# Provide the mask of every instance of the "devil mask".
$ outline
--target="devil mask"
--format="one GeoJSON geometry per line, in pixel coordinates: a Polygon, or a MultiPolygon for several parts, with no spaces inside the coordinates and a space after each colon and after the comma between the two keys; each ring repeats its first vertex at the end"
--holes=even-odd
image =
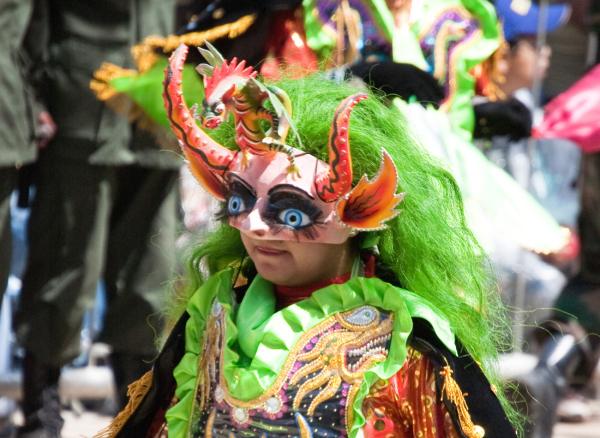
{"type": "Polygon", "coordinates": [[[200,117],[195,116],[184,101],[181,88],[181,74],[189,47],[182,45],[173,54],[166,69],[164,99],[171,126],[194,175],[204,188],[224,204],[223,215],[228,218],[230,225],[243,232],[258,231],[255,235],[267,239],[328,243],[342,243],[357,231],[377,230],[385,227],[384,223],[397,215],[396,205],[402,200],[402,194],[396,194],[397,173],[391,157],[383,150],[379,174],[371,180],[364,175],[354,187],[349,139],[351,109],[367,96],[363,94],[352,95],[341,101],[334,115],[328,141],[329,164],[284,143],[291,125],[292,104],[284,92],[274,87],[267,87],[256,80],[256,71],[235,59],[228,62],[211,46],[200,50],[208,62],[199,66],[198,71],[204,76],[205,94],[200,117]],[[204,130],[215,128],[227,119],[229,114],[233,114],[238,151],[228,149],[214,141],[204,130]],[[196,122],[196,118],[201,119],[201,128],[196,122]],[[268,100],[272,108],[264,106],[268,100]],[[264,130],[265,121],[269,128],[264,130]]]}

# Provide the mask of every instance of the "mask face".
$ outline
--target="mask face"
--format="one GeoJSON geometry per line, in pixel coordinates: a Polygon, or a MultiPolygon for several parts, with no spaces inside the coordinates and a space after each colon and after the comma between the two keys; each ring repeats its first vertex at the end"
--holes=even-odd
{"type": "Polygon", "coordinates": [[[282,153],[275,153],[272,157],[254,156],[250,157],[246,166],[241,165],[241,156],[236,157],[233,167],[239,170],[229,172],[226,178],[228,191],[222,215],[228,218],[230,225],[246,233],[258,231],[253,237],[268,240],[291,240],[301,242],[342,243],[350,237],[351,229],[336,218],[335,203],[322,202],[317,195],[314,182],[317,174],[326,172],[329,166],[311,155],[294,149],[294,159],[299,171],[296,175],[289,173],[289,155],[282,153]]]}

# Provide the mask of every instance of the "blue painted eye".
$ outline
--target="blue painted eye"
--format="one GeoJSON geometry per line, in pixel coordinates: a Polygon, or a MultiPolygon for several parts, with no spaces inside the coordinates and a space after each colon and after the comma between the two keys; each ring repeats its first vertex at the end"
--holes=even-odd
{"type": "Polygon", "coordinates": [[[241,196],[237,195],[232,195],[229,199],[227,205],[227,210],[229,215],[237,215],[245,211],[246,207],[244,202],[241,196]]]}
{"type": "Polygon", "coordinates": [[[312,220],[307,214],[302,211],[298,209],[293,208],[289,208],[281,211],[278,216],[279,221],[283,224],[291,227],[295,229],[303,228],[312,224],[312,220]]]}

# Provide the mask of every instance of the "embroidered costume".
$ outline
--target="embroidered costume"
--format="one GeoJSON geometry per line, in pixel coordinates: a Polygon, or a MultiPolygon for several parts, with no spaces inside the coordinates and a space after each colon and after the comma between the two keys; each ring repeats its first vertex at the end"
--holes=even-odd
{"type": "Polygon", "coordinates": [[[131,387],[130,404],[101,436],[244,437],[507,437],[516,435],[494,390],[476,361],[487,361],[493,353],[493,339],[482,313],[494,313],[487,303],[484,282],[466,271],[483,269],[483,259],[464,224],[459,195],[449,174],[436,167],[402,132],[402,124],[376,98],[316,77],[264,85],[243,62],[224,60],[214,48],[200,49],[207,62],[197,68],[204,78],[204,100],[190,109],[183,99],[181,76],[188,47],[180,46],[172,56],[165,74],[165,104],[171,127],[194,174],[203,187],[223,203],[224,224],[204,246],[207,266],[213,275],[200,281],[156,362],[153,371],[131,387]],[[349,275],[327,283],[296,303],[281,306],[276,286],[255,272],[240,243],[240,231],[265,230],[257,239],[338,245],[353,239],[365,258],[357,257],[349,275]],[[450,200],[436,218],[428,214],[441,207],[440,194],[450,200]]]}

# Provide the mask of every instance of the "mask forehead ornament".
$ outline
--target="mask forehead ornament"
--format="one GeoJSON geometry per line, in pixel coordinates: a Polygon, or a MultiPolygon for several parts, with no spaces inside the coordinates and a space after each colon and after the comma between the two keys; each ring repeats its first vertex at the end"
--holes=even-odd
{"type": "MultiPolygon", "coordinates": [[[[304,227],[303,219],[313,214],[286,204],[280,187],[299,186],[320,212],[315,217],[327,218],[318,224],[325,231],[306,233],[308,240],[330,243],[343,242],[355,230],[365,231],[385,228],[385,223],[399,214],[396,208],[404,194],[396,194],[398,173],[391,158],[384,149],[379,172],[371,181],[364,175],[354,187],[350,141],[350,116],[356,105],[368,96],[362,93],[349,96],[341,102],[335,112],[328,139],[328,163],[324,163],[285,143],[289,130],[301,141],[291,119],[292,105],[284,91],[258,82],[254,69],[235,59],[226,62],[212,46],[200,51],[207,61],[196,68],[204,76],[205,96],[199,117],[197,109],[189,109],[183,98],[181,75],[188,48],[182,44],[173,54],[165,71],[164,100],[171,127],[178,140],[192,172],[201,185],[220,201],[226,201],[225,207],[234,210],[228,214],[231,224],[243,231],[241,215],[253,216],[253,209],[264,208],[276,224],[273,228],[298,230],[304,227]],[[240,151],[231,150],[214,141],[205,130],[215,128],[225,121],[229,113],[233,115],[235,128],[235,141],[240,151]],[[261,181],[274,180],[256,173],[256,169],[279,174],[279,179],[289,183],[258,190],[261,181]],[[236,175],[251,186],[249,190],[242,188],[242,196],[232,196],[231,175],[236,175]],[[263,202],[258,199],[271,196],[274,188],[277,194],[263,202]],[[307,157],[318,165],[307,166],[307,157]],[[275,208],[282,211],[271,212],[275,208]]],[[[286,238],[283,234],[275,238],[302,240],[297,234],[286,238]]]]}

